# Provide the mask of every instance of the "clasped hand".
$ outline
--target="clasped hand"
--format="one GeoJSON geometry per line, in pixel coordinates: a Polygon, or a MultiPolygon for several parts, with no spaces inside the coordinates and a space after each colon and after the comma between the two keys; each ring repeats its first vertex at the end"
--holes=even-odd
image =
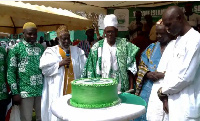
{"type": "Polygon", "coordinates": [[[161,72],[149,72],[146,74],[146,78],[147,78],[155,82],[159,80],[160,79],[164,78],[165,74],[161,72]]]}

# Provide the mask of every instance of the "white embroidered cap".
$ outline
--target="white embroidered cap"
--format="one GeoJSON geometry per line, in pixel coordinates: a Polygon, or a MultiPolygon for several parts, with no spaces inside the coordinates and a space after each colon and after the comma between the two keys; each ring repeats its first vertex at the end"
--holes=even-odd
{"type": "Polygon", "coordinates": [[[117,17],[113,14],[109,14],[111,15],[106,15],[104,19],[104,26],[105,28],[109,26],[114,26],[116,29],[118,24],[117,17]]]}

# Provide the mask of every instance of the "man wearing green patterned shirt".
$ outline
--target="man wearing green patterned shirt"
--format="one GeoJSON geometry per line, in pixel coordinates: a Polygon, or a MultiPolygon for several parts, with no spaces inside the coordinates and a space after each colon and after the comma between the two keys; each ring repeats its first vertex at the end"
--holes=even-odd
{"type": "Polygon", "coordinates": [[[0,46],[0,121],[4,121],[5,120],[6,112],[7,107],[9,99],[8,101],[8,94],[6,86],[6,56],[7,54],[4,48],[0,46]]]}
{"type": "Polygon", "coordinates": [[[126,41],[126,39],[122,38],[118,38],[117,35],[118,30],[117,27],[118,21],[117,23],[117,18],[115,15],[111,14],[112,15],[107,15],[104,19],[105,30],[104,28],[105,37],[104,39],[99,41],[92,46],[94,47],[92,47],[88,58],[82,75],[83,78],[113,78],[117,80],[119,84],[118,85],[118,91],[124,92],[134,88],[133,76],[137,71],[135,57],[139,49],[139,48],[131,43],[126,41]]]}
{"type": "Polygon", "coordinates": [[[33,108],[35,109],[36,113],[36,119],[37,121],[41,121],[41,98],[43,86],[43,77],[42,72],[39,68],[40,57],[41,57],[44,51],[44,47],[40,44],[36,43],[37,35],[37,28],[35,24],[31,22],[28,22],[24,24],[23,29],[24,40],[18,43],[9,51],[8,56],[8,68],[7,77],[9,86],[10,86],[13,97],[12,96],[13,102],[14,104],[19,105],[20,111],[20,115],[21,121],[31,121],[32,119],[32,112],[33,108]]]}

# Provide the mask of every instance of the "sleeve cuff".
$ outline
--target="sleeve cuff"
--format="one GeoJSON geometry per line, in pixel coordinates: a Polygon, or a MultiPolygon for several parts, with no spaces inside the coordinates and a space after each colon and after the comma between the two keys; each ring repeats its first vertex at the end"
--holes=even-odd
{"type": "Polygon", "coordinates": [[[128,66],[128,70],[131,71],[132,74],[133,72],[134,76],[137,72],[136,62],[134,62],[129,68],[128,66]]]}
{"type": "Polygon", "coordinates": [[[173,80],[177,82],[173,85],[167,84],[165,85],[167,86],[163,86],[162,89],[162,93],[168,95],[168,96],[179,92],[184,88],[180,88],[183,87],[178,83],[184,81],[180,78],[176,78],[176,79],[173,80]]]}

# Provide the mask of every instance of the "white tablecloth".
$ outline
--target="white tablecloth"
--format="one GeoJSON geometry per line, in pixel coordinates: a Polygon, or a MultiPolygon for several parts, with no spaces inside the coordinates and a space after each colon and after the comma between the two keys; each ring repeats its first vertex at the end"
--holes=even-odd
{"type": "Polygon", "coordinates": [[[67,121],[128,121],[132,119],[134,119],[140,116],[146,112],[146,110],[144,106],[131,104],[121,103],[115,106],[110,107],[106,108],[94,109],[85,109],[73,107],[69,105],[69,100],[71,97],[71,95],[66,95],[60,98],[59,98],[53,102],[51,106],[51,110],[54,115],[60,119],[67,121]]]}

